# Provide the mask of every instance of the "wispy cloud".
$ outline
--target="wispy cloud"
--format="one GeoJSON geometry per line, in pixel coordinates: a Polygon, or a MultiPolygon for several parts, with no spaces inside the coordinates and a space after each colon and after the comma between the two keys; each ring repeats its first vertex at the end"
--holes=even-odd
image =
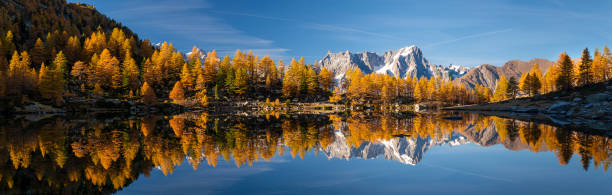
{"type": "Polygon", "coordinates": [[[448,44],[460,41],[469,39],[473,39],[483,37],[489,36],[497,34],[511,31],[513,29],[503,29],[505,30],[500,30],[487,32],[474,34],[461,37],[449,40],[442,41],[429,44],[424,46],[425,47],[434,47],[436,46],[448,44]]]}
{"type": "Polygon", "coordinates": [[[213,49],[220,51],[227,50],[227,54],[231,55],[235,49],[252,50],[258,55],[268,55],[281,58],[285,56],[288,49],[275,47],[274,41],[258,37],[239,30],[229,24],[222,19],[211,14],[211,11],[214,7],[204,0],[190,0],[186,2],[177,3],[173,1],[150,2],[145,0],[140,0],[136,1],[129,1],[123,2],[120,9],[113,10],[107,13],[113,17],[128,21],[132,25],[143,26],[147,28],[147,32],[152,32],[164,35],[170,40],[152,40],[156,42],[161,41],[179,40],[182,39],[184,44],[191,44],[178,47],[190,49],[193,44],[206,50],[213,49]]]}
{"type": "Polygon", "coordinates": [[[381,38],[397,40],[401,40],[401,38],[386,34],[382,33],[374,32],[355,28],[329,24],[324,24],[298,20],[291,18],[285,18],[270,16],[246,13],[227,12],[217,11],[212,11],[215,13],[227,15],[243,16],[262,19],[280,21],[288,22],[292,22],[300,25],[301,26],[306,26],[307,28],[324,31],[357,33],[365,35],[373,36],[381,38]]]}

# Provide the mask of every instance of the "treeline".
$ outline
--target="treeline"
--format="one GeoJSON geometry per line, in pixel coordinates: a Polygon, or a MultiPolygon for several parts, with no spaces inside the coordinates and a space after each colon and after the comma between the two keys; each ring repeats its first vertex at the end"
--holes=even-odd
{"type": "Polygon", "coordinates": [[[379,74],[375,73],[369,74],[364,74],[358,69],[353,69],[348,71],[340,86],[334,89],[332,97],[330,97],[330,102],[361,103],[386,104],[396,103],[427,102],[437,102],[443,104],[465,104],[480,103],[488,101],[491,95],[491,90],[478,84],[475,90],[470,89],[461,84],[456,84],[449,80],[444,80],[437,77],[425,78],[427,77],[415,78],[401,78],[395,77],[385,74],[379,74]]]}
{"type": "Polygon", "coordinates": [[[580,58],[575,61],[564,52],[560,54],[558,60],[543,75],[538,64],[535,64],[529,72],[523,74],[518,81],[512,77],[508,80],[503,75],[498,82],[492,101],[499,101],[516,98],[518,96],[530,96],[558,91],[568,91],[575,87],[578,87],[600,82],[609,81],[612,77],[612,53],[608,47],[604,46],[603,50],[596,49],[592,58],[587,47],[584,49],[580,58]]]}

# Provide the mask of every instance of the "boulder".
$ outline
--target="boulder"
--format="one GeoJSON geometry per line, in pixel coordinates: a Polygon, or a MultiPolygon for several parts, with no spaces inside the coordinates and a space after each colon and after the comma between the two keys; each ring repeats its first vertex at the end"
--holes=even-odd
{"type": "Polygon", "coordinates": [[[590,95],[586,97],[586,101],[589,103],[595,103],[605,101],[607,101],[609,95],[605,93],[599,93],[591,95],[590,95]]]}
{"type": "Polygon", "coordinates": [[[552,113],[561,113],[566,112],[571,108],[573,107],[573,104],[569,102],[561,101],[560,101],[555,104],[549,107],[547,111],[547,112],[552,113]]]}

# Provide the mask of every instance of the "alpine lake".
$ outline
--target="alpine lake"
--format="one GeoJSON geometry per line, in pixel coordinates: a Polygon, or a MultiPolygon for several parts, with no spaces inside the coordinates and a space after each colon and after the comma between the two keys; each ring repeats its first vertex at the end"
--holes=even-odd
{"type": "Polygon", "coordinates": [[[0,127],[0,194],[264,194],[390,194],[394,193],[445,194],[612,194],[612,173],[609,169],[612,159],[612,132],[599,131],[575,127],[559,127],[542,123],[469,113],[447,112],[419,114],[411,113],[354,113],[289,115],[280,113],[223,115],[202,112],[167,116],[132,117],[119,114],[63,116],[24,116],[2,120],[0,127]]]}

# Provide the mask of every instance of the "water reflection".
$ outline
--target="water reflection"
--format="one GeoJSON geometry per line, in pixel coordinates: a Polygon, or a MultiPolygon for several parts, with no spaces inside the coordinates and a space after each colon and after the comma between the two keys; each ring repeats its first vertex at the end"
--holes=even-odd
{"type": "Polygon", "coordinates": [[[585,171],[592,171],[593,167],[606,172],[611,162],[612,144],[608,135],[594,132],[574,131],[547,125],[473,114],[461,114],[461,120],[446,120],[444,114],[422,115],[328,115],[308,115],[290,116],[277,113],[258,117],[212,116],[206,113],[189,113],[170,117],[158,116],[142,118],[97,120],[72,118],[56,118],[37,121],[19,120],[3,121],[0,131],[0,193],[110,193],[127,186],[138,178],[141,174],[148,177],[151,170],[158,169],[167,176],[186,159],[195,171],[201,166],[215,167],[221,159],[233,161],[237,167],[250,166],[261,160],[267,161],[277,155],[288,153],[294,158],[304,158],[306,153],[313,152],[330,158],[349,159],[356,158],[369,159],[379,157],[402,163],[414,165],[420,162],[431,147],[447,144],[454,146],[471,143],[484,147],[500,144],[511,151],[528,150],[534,152],[551,152],[555,154],[560,164],[566,165],[572,157],[579,158],[585,171]]]}

